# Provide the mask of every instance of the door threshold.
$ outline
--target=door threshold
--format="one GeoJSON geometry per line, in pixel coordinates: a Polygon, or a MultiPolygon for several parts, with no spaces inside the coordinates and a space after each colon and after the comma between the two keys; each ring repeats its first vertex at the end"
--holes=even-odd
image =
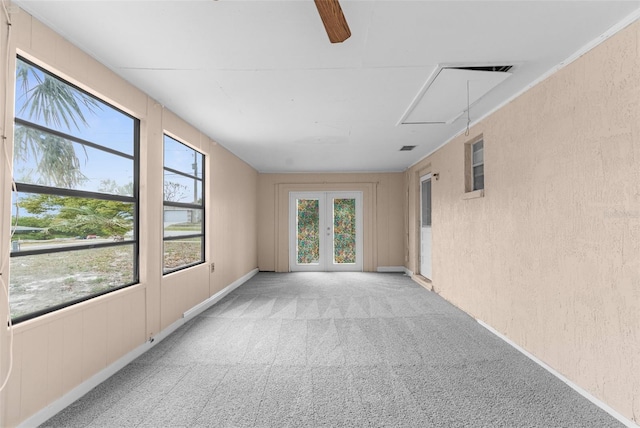
{"type": "Polygon", "coordinates": [[[413,280],[425,288],[431,291],[434,291],[433,284],[431,280],[419,274],[415,274],[412,278],[413,280]]]}

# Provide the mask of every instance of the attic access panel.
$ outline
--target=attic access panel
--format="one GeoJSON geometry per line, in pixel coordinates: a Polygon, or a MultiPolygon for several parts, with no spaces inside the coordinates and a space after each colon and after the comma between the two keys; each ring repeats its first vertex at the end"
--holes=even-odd
{"type": "Polygon", "coordinates": [[[469,106],[471,106],[486,94],[509,77],[512,73],[508,72],[510,67],[459,67],[444,67],[438,69],[426,83],[416,97],[401,119],[399,124],[451,124],[466,112],[469,106]]]}

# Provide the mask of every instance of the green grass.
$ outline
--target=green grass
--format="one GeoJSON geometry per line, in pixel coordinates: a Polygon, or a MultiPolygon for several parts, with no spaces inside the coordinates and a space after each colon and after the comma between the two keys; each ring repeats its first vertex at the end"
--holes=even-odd
{"type": "Polygon", "coordinates": [[[202,228],[202,224],[200,223],[177,223],[166,227],[165,230],[170,231],[193,231],[200,232],[202,228]]]}

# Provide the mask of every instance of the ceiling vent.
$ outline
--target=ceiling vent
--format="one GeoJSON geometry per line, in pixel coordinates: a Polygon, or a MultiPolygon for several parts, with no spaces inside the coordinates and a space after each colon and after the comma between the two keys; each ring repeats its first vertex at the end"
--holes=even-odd
{"type": "Polygon", "coordinates": [[[426,82],[400,120],[398,124],[451,124],[462,115],[481,98],[509,77],[512,66],[508,65],[498,65],[494,66],[474,66],[438,67],[426,82]]]}
{"type": "Polygon", "coordinates": [[[459,67],[447,67],[449,68],[465,70],[485,71],[492,72],[508,72],[514,66],[510,65],[502,65],[500,66],[481,66],[459,67]]]}
{"type": "Polygon", "coordinates": [[[416,146],[414,145],[406,145],[401,147],[400,151],[409,151],[413,150],[416,146]]]}

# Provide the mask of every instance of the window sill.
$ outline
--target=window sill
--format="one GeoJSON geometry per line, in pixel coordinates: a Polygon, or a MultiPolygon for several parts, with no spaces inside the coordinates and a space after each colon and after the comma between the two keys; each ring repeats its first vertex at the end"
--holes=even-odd
{"type": "Polygon", "coordinates": [[[480,189],[475,191],[467,192],[462,195],[462,200],[466,200],[485,197],[484,196],[484,189],[480,189]]]}

